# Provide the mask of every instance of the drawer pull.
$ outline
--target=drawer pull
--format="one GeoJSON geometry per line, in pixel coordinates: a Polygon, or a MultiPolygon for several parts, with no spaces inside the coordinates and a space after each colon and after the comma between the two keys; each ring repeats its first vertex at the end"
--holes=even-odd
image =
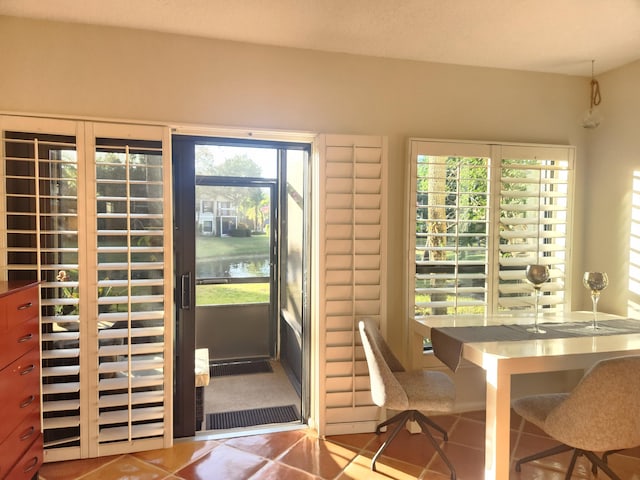
{"type": "Polygon", "coordinates": [[[30,333],[23,336],[18,339],[18,343],[23,343],[32,340],[34,336],[32,333],[30,333]]]}
{"type": "Polygon", "coordinates": [[[19,372],[21,376],[26,375],[30,373],[35,369],[35,365],[33,364],[31,364],[19,372]]]}
{"type": "Polygon", "coordinates": [[[38,465],[39,461],[38,457],[33,457],[27,465],[25,465],[24,469],[24,473],[27,473],[34,469],[37,465],[38,465]]]}
{"type": "Polygon", "coordinates": [[[30,395],[30,396],[21,402],[19,406],[21,408],[25,408],[29,406],[35,400],[35,396],[34,395],[30,395]]]}
{"type": "Polygon", "coordinates": [[[20,435],[20,438],[19,436],[20,441],[24,441],[30,438],[35,432],[35,428],[34,426],[30,426],[27,430],[20,435]]]}
{"type": "Polygon", "coordinates": [[[33,303],[32,302],[28,302],[26,303],[21,305],[16,309],[21,310],[25,310],[32,307],[33,305],[33,303]]]}

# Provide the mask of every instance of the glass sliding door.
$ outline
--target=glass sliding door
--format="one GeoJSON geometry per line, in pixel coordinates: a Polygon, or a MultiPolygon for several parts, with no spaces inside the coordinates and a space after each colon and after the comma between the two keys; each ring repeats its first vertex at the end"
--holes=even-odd
{"type": "Polygon", "coordinates": [[[307,223],[308,215],[308,200],[304,194],[307,190],[308,170],[307,158],[304,152],[293,150],[287,150],[286,155],[287,161],[284,167],[282,197],[281,203],[283,210],[282,217],[285,224],[281,234],[280,262],[283,268],[280,277],[280,337],[281,360],[284,368],[289,372],[289,376],[299,393],[306,384],[303,379],[308,369],[308,358],[302,355],[302,346],[306,342],[305,337],[308,333],[305,328],[307,278],[309,264],[307,243],[308,239],[307,223]]]}
{"type": "Polygon", "coordinates": [[[300,419],[304,418],[304,363],[309,351],[305,350],[307,267],[308,238],[306,234],[306,171],[309,158],[309,145],[272,142],[182,136],[176,135],[173,140],[176,257],[175,261],[179,284],[176,326],[179,338],[176,357],[179,372],[176,378],[176,422],[174,426],[178,436],[188,436],[208,425],[198,413],[205,409],[205,415],[220,413],[229,406],[242,410],[293,404],[300,419]],[[196,351],[207,353],[211,373],[241,366],[245,370],[259,369],[264,372],[264,377],[232,380],[214,378],[210,381],[216,387],[194,393],[194,358],[196,351]],[[269,406],[275,397],[287,402],[269,406]],[[278,392],[273,395],[262,393],[269,388],[278,392]]]}

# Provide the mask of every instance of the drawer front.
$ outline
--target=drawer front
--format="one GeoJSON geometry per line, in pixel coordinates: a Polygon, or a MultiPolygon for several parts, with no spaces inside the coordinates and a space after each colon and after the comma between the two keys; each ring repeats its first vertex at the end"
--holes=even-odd
{"type": "Polygon", "coordinates": [[[0,452],[3,452],[0,456],[0,478],[3,478],[7,473],[17,462],[39,436],[41,432],[40,419],[40,414],[38,410],[34,410],[26,416],[21,424],[11,432],[7,438],[0,442],[0,452]]]}
{"type": "Polygon", "coordinates": [[[31,350],[5,368],[0,373],[0,416],[0,429],[6,432],[11,431],[18,425],[33,411],[39,411],[40,403],[40,381],[39,348],[31,350]]]}
{"type": "Polygon", "coordinates": [[[38,435],[37,439],[34,441],[29,449],[18,461],[5,477],[0,476],[0,478],[8,480],[29,480],[37,473],[41,466],[43,461],[43,444],[42,435],[38,435]]]}
{"type": "Polygon", "coordinates": [[[23,355],[34,348],[39,349],[39,317],[35,316],[27,319],[16,325],[2,336],[4,343],[0,351],[0,369],[5,368],[9,363],[23,355]]]}
{"type": "Polygon", "coordinates": [[[0,298],[1,310],[7,318],[9,330],[31,318],[39,316],[38,308],[39,304],[39,291],[37,286],[33,286],[25,289],[20,290],[0,298]]]}

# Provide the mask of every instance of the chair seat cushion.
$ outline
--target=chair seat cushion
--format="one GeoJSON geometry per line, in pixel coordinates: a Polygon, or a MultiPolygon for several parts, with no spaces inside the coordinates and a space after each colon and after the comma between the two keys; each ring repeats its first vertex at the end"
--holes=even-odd
{"type": "Polygon", "coordinates": [[[545,431],[544,424],[550,412],[564,401],[568,397],[569,393],[556,393],[554,394],[543,394],[524,397],[515,400],[511,403],[514,411],[525,419],[545,431]]]}
{"type": "Polygon", "coordinates": [[[445,412],[450,411],[453,407],[455,399],[455,387],[454,383],[449,376],[441,372],[425,370],[417,370],[408,372],[395,372],[394,375],[405,391],[408,399],[408,404],[402,405],[385,405],[389,408],[396,410],[421,410],[431,412],[445,412]]]}

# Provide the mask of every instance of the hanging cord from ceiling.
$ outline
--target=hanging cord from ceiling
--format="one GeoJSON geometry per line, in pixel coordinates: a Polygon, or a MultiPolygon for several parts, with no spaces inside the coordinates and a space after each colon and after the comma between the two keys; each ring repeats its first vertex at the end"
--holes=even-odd
{"type": "Polygon", "coordinates": [[[590,109],[593,109],[594,106],[598,106],[601,102],[601,96],[599,83],[594,77],[594,60],[592,60],[592,71],[591,86],[590,105],[590,109]]]}
{"type": "Polygon", "coordinates": [[[601,102],[602,97],[601,96],[599,82],[594,77],[594,66],[595,60],[592,60],[592,72],[590,86],[590,107],[583,117],[581,124],[584,128],[591,129],[597,128],[601,122],[600,112],[596,108],[601,102]]]}

